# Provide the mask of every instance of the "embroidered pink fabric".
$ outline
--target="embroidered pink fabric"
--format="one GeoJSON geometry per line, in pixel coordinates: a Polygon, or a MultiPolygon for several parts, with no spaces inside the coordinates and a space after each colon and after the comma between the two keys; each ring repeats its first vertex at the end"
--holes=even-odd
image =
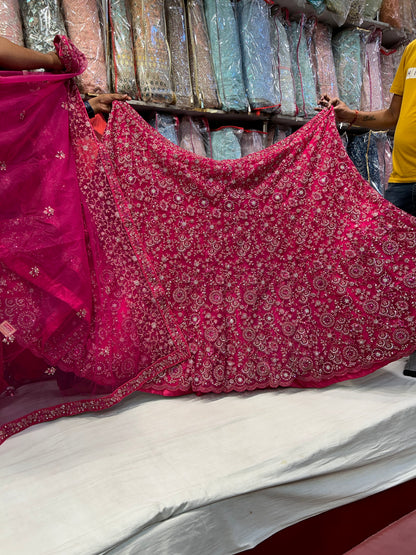
{"type": "Polygon", "coordinates": [[[272,387],[320,387],[364,375],[413,351],[416,345],[416,265],[413,254],[416,244],[416,220],[387,202],[361,178],[346,153],[334,123],[333,111],[323,111],[295,133],[266,149],[237,160],[216,161],[182,149],[160,135],[127,104],[115,103],[101,144],[96,140],[78,93],[68,75],[1,74],[0,112],[5,131],[0,136],[1,247],[0,254],[0,324],[3,365],[0,401],[0,441],[30,425],[64,416],[108,408],[138,389],[170,395],[189,393],[244,391],[272,387]],[[38,358],[19,366],[19,358],[28,353],[38,358]]]}

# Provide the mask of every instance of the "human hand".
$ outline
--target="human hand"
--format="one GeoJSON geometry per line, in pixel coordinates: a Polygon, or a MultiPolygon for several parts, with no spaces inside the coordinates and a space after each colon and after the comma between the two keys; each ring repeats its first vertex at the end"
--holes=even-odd
{"type": "Polygon", "coordinates": [[[88,98],[88,101],[95,113],[108,113],[111,111],[112,103],[115,100],[124,101],[131,100],[130,96],[126,94],[114,93],[104,93],[106,94],[101,94],[94,97],[88,98]]]}
{"type": "Polygon", "coordinates": [[[60,59],[56,53],[57,52],[53,51],[45,54],[46,58],[46,62],[44,65],[44,69],[45,69],[54,73],[59,73],[65,71],[65,69],[60,59]]]}
{"type": "Polygon", "coordinates": [[[329,95],[325,94],[321,96],[321,97],[315,110],[319,111],[333,107],[336,121],[340,123],[343,122],[350,123],[354,119],[356,115],[354,110],[350,109],[343,101],[336,97],[332,97],[332,99],[329,95]]]}

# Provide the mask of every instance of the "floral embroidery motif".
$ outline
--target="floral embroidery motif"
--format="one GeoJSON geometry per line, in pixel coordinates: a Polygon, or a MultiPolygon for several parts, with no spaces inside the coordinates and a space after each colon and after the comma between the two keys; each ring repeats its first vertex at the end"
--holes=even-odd
{"type": "Polygon", "coordinates": [[[6,163],[4,161],[0,161],[0,171],[6,171],[7,167],[6,168],[6,163]]]}
{"type": "Polygon", "coordinates": [[[47,367],[49,368],[45,369],[44,373],[47,375],[51,376],[55,375],[56,371],[56,368],[52,367],[47,367]]]}
{"type": "Polygon", "coordinates": [[[33,266],[29,272],[29,274],[33,277],[38,277],[40,273],[40,269],[36,266],[33,266]]]}
{"type": "Polygon", "coordinates": [[[19,118],[22,122],[24,120],[26,115],[26,111],[24,110],[20,113],[19,118]]]}
{"type": "Polygon", "coordinates": [[[55,157],[59,159],[65,159],[66,157],[65,153],[61,150],[56,153],[55,157]]]}
{"type": "Polygon", "coordinates": [[[52,207],[48,206],[47,208],[46,206],[43,212],[47,217],[52,217],[54,215],[55,211],[52,207]]]}
{"type": "Polygon", "coordinates": [[[76,313],[79,318],[85,318],[87,314],[87,310],[84,308],[81,309],[76,313]]]}

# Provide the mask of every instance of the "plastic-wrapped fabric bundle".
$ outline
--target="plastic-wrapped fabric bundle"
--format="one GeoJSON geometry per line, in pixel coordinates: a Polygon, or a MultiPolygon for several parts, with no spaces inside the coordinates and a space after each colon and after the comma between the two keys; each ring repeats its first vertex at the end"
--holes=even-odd
{"type": "Polygon", "coordinates": [[[20,0],[20,6],[23,28],[24,42],[26,47],[42,52],[48,52],[53,50],[53,41],[56,35],[67,35],[67,32],[60,6],[60,0],[20,0]]]}
{"type": "Polygon", "coordinates": [[[363,178],[367,180],[371,186],[381,194],[384,195],[384,176],[380,177],[380,172],[377,134],[371,131],[370,132],[355,136],[349,139],[347,147],[347,152],[350,158],[363,178]]]}
{"type": "Polygon", "coordinates": [[[130,0],[134,43],[134,51],[136,63],[137,77],[142,99],[148,102],[171,104],[174,100],[171,78],[171,59],[166,30],[166,24],[163,0],[156,0],[149,2],[142,0],[130,0]]]}
{"type": "Polygon", "coordinates": [[[395,28],[402,28],[402,23],[400,5],[400,0],[383,0],[380,10],[380,14],[379,17],[380,21],[384,22],[395,28]]]}
{"type": "Polygon", "coordinates": [[[229,160],[241,158],[241,152],[240,139],[244,130],[242,128],[232,127],[223,127],[211,132],[212,159],[217,160],[229,160]]]}
{"type": "Polygon", "coordinates": [[[296,91],[296,102],[299,115],[304,116],[311,116],[315,114],[315,108],[317,103],[317,99],[315,78],[312,61],[305,35],[305,20],[303,16],[299,22],[292,21],[288,32],[289,37],[291,56],[291,64],[296,91]]]}
{"type": "Polygon", "coordinates": [[[331,12],[333,17],[336,24],[340,26],[344,24],[346,20],[351,6],[352,0],[326,0],[327,9],[331,12]]]}
{"type": "Polygon", "coordinates": [[[364,13],[364,18],[367,19],[372,20],[376,19],[378,11],[379,11],[383,0],[365,0],[364,13]]]}
{"type": "Polygon", "coordinates": [[[178,107],[185,108],[190,108],[194,106],[194,101],[190,71],[189,50],[188,43],[186,17],[185,5],[183,0],[165,0],[165,8],[167,29],[168,41],[171,54],[171,75],[175,98],[175,103],[178,107]]]}
{"type": "Polygon", "coordinates": [[[407,32],[411,33],[414,29],[414,23],[412,9],[412,0],[401,0],[401,18],[403,27],[407,32]]]}
{"type": "Polygon", "coordinates": [[[388,186],[388,180],[392,171],[392,147],[391,143],[390,138],[386,132],[372,132],[376,137],[377,143],[380,177],[380,181],[383,195],[388,186]]]}
{"type": "Polygon", "coordinates": [[[241,155],[242,157],[264,149],[265,145],[264,142],[266,133],[261,131],[253,130],[249,130],[245,129],[242,134],[240,139],[241,155]]]}
{"type": "Polygon", "coordinates": [[[287,137],[293,133],[292,128],[290,127],[278,125],[279,126],[276,126],[272,132],[273,133],[272,140],[272,144],[279,142],[287,137]]]}
{"type": "Polygon", "coordinates": [[[22,24],[19,5],[19,0],[0,0],[0,36],[6,38],[12,42],[21,46],[24,45],[22,24]]]}
{"type": "Polygon", "coordinates": [[[316,63],[317,71],[316,75],[317,79],[317,91],[318,97],[325,93],[332,97],[338,97],[339,93],[338,89],[334,58],[332,48],[332,28],[327,25],[318,22],[315,27],[313,35],[314,48],[316,59],[316,63]]]}
{"type": "Polygon", "coordinates": [[[361,110],[368,111],[381,110],[383,107],[383,98],[381,74],[380,59],[381,34],[377,34],[374,36],[370,36],[365,45],[365,55],[362,87],[361,100],[361,110]]]}
{"type": "Polygon", "coordinates": [[[138,98],[138,90],[136,80],[133,50],[133,43],[131,21],[130,14],[125,0],[109,0],[109,30],[111,34],[112,74],[112,88],[116,92],[129,94],[133,98],[138,98]]]}
{"type": "Polygon", "coordinates": [[[365,0],[352,0],[349,12],[347,18],[346,22],[353,25],[361,25],[364,19],[365,0]]]}
{"type": "Polygon", "coordinates": [[[396,70],[397,70],[396,59],[394,55],[396,51],[395,49],[387,49],[381,46],[380,53],[380,60],[381,78],[382,86],[383,104],[383,108],[387,108],[390,106],[392,95],[390,92],[390,88],[394,78],[396,70]]]}
{"type": "Polygon", "coordinates": [[[233,4],[228,0],[205,0],[204,5],[208,31],[210,40],[213,64],[218,90],[218,94],[224,111],[246,111],[248,107],[248,101],[246,96],[243,75],[240,42],[237,21],[233,4]]]}
{"type": "Polygon", "coordinates": [[[196,97],[198,105],[203,108],[220,108],[220,103],[218,97],[218,90],[213,67],[212,58],[207,26],[202,0],[187,0],[187,13],[190,43],[190,63],[193,92],[196,97]]]}
{"type": "Polygon", "coordinates": [[[344,29],[333,37],[332,42],[339,94],[340,98],[352,109],[359,109],[361,101],[362,73],[363,70],[361,48],[362,38],[359,29],[344,29]]]}
{"type": "Polygon", "coordinates": [[[297,112],[295,87],[292,73],[289,40],[287,32],[287,26],[279,12],[273,12],[270,19],[271,27],[271,41],[273,61],[273,73],[276,97],[280,105],[280,114],[288,116],[295,116],[297,112]]]}
{"type": "Polygon", "coordinates": [[[174,143],[175,145],[179,145],[178,132],[179,121],[177,117],[169,114],[165,114],[156,112],[152,118],[150,119],[149,124],[155,129],[163,136],[167,139],[174,143]]]}
{"type": "Polygon", "coordinates": [[[237,3],[238,21],[242,54],[244,81],[250,105],[254,109],[266,108],[272,111],[277,111],[279,100],[276,95],[274,86],[270,23],[270,6],[263,0],[241,0],[237,3]]]}
{"type": "Polygon", "coordinates": [[[107,69],[106,64],[102,30],[98,5],[96,0],[61,0],[64,15],[69,37],[76,47],[83,52],[88,61],[88,68],[76,79],[81,93],[99,94],[108,91],[107,69]]]}
{"type": "Polygon", "coordinates": [[[179,137],[179,146],[198,155],[206,157],[206,156],[211,157],[210,138],[210,133],[208,121],[204,118],[194,118],[190,116],[183,116],[180,121],[178,133],[179,137]]]}
{"type": "Polygon", "coordinates": [[[319,14],[323,12],[326,6],[326,4],[325,0],[307,0],[307,4],[308,4],[312,5],[317,13],[319,14]]]}

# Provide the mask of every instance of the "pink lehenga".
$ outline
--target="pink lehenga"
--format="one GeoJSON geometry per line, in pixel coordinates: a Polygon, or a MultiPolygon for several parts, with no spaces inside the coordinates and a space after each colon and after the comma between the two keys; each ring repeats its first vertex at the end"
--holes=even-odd
{"type": "Polygon", "coordinates": [[[215,161],[182,149],[161,136],[127,104],[115,102],[102,143],[95,136],[72,78],[83,69],[83,60],[66,40],[60,39],[61,54],[68,57],[68,75],[6,73],[0,76],[0,113],[4,132],[0,134],[0,329],[2,340],[2,373],[0,377],[0,441],[33,424],[79,413],[106,409],[137,389],[171,395],[190,393],[245,391],[273,387],[320,387],[364,375],[416,349],[416,264],[414,258],[416,227],[415,220],[386,201],[363,180],[348,157],[337,132],[332,111],[323,111],[291,136],[266,149],[237,160],[215,161]]]}

